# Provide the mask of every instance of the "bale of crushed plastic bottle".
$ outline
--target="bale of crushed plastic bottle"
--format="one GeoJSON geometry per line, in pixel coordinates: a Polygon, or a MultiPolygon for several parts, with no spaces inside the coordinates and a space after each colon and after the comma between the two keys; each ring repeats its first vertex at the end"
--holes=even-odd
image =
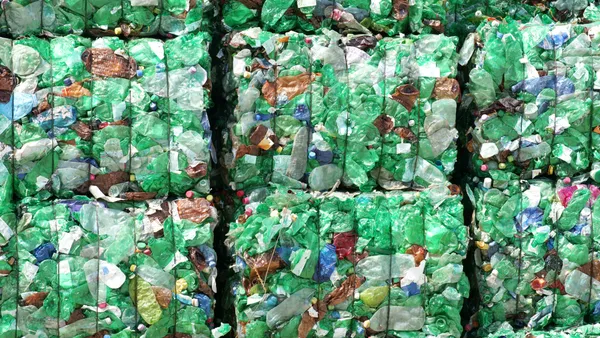
{"type": "Polygon", "coordinates": [[[593,125],[597,108],[597,74],[600,69],[600,52],[599,43],[600,22],[585,24],[552,24],[539,17],[527,23],[523,23],[509,19],[502,21],[487,21],[479,26],[476,33],[469,35],[461,51],[461,64],[469,63],[475,67],[470,71],[468,89],[475,101],[475,126],[471,133],[472,140],[469,144],[474,168],[478,176],[489,177],[500,175],[504,172],[513,172],[524,178],[533,178],[541,174],[556,175],[560,177],[568,177],[589,171],[592,165],[596,138],[593,125]]]}
{"type": "Polygon", "coordinates": [[[228,240],[236,260],[234,267],[239,281],[233,288],[238,336],[251,338],[264,336],[307,337],[317,334],[323,335],[364,337],[379,335],[403,335],[460,336],[462,331],[460,316],[463,300],[469,293],[469,284],[462,265],[468,245],[467,229],[464,224],[460,197],[444,186],[419,192],[401,192],[356,194],[336,193],[321,196],[299,191],[273,191],[257,189],[250,194],[244,211],[230,227],[228,240]]]}
{"type": "Polygon", "coordinates": [[[1,154],[2,158],[12,163],[17,182],[15,188],[18,198],[32,196],[43,199],[51,197],[69,198],[75,194],[91,194],[98,198],[140,200],[169,195],[208,194],[211,157],[211,133],[206,111],[210,103],[210,58],[208,54],[209,34],[200,33],[182,36],[165,42],[145,38],[125,42],[116,38],[88,39],[73,35],[47,40],[33,37],[17,40],[1,39],[0,43],[6,53],[0,60],[2,90],[0,94],[0,119],[5,126],[0,139],[4,146],[14,147],[14,152],[1,154]]]}
{"type": "Polygon", "coordinates": [[[364,34],[379,33],[390,36],[397,35],[401,33],[443,33],[445,28],[447,8],[445,2],[437,0],[419,0],[415,1],[401,0],[332,1],[316,0],[267,0],[263,1],[235,0],[225,0],[223,6],[223,23],[226,29],[235,30],[258,27],[268,31],[278,32],[297,31],[312,33],[317,33],[324,29],[333,29],[341,33],[360,33],[364,34]]]}
{"type": "Polygon", "coordinates": [[[553,330],[549,329],[545,330],[515,330],[509,325],[505,325],[487,336],[489,338],[528,338],[533,337],[556,338],[577,338],[594,337],[600,335],[600,324],[589,324],[585,325],[577,326],[564,329],[559,329],[553,330]]]}
{"type": "Polygon", "coordinates": [[[136,334],[149,337],[175,337],[180,335],[201,334],[207,337],[219,337],[227,331],[227,327],[212,327],[216,271],[216,255],[213,249],[213,231],[217,221],[217,210],[205,199],[152,200],[145,202],[105,203],[79,196],[73,199],[41,201],[26,198],[19,206],[19,226],[7,244],[2,245],[3,254],[12,258],[3,264],[1,283],[2,289],[2,312],[1,331],[13,337],[69,337],[94,336],[129,337],[136,334]]]}
{"type": "Polygon", "coordinates": [[[69,34],[103,36],[117,36],[132,37],[161,35],[169,37],[177,36],[204,31],[212,31],[217,13],[216,2],[211,0],[189,1],[128,0],[50,2],[49,1],[7,1],[0,11],[0,31],[5,35],[16,37],[31,35],[60,36],[69,34]]]}
{"type": "Polygon", "coordinates": [[[600,203],[596,203],[600,190],[597,186],[567,179],[556,182],[541,179],[520,181],[514,176],[512,181],[485,182],[476,187],[472,195],[476,209],[476,221],[473,230],[476,247],[475,256],[481,305],[477,318],[480,337],[506,329],[531,330],[561,329],[598,322],[597,306],[600,302],[597,289],[600,284],[600,261],[597,257],[598,235],[597,225],[600,220],[600,203]]]}
{"type": "Polygon", "coordinates": [[[600,21],[600,11],[597,7],[597,2],[590,0],[581,0],[575,1],[563,0],[548,2],[542,2],[534,0],[456,0],[452,0],[446,3],[448,16],[447,17],[446,30],[447,34],[454,35],[465,36],[470,32],[474,32],[479,24],[491,18],[500,19],[508,17],[525,22],[527,22],[539,15],[545,15],[547,20],[558,22],[583,22],[600,21]]]}
{"type": "Polygon", "coordinates": [[[456,49],[457,39],[439,35],[423,35],[411,38],[385,38],[380,40],[368,35],[342,37],[337,33],[327,30],[321,35],[311,36],[293,32],[284,35],[265,32],[258,28],[229,34],[224,40],[225,74],[225,90],[229,103],[230,122],[225,137],[225,154],[222,161],[228,173],[229,185],[236,190],[265,186],[269,181],[292,188],[324,191],[339,186],[362,191],[370,191],[378,186],[391,190],[424,187],[446,183],[456,160],[456,105],[461,93],[456,79],[458,55],[456,49]]]}

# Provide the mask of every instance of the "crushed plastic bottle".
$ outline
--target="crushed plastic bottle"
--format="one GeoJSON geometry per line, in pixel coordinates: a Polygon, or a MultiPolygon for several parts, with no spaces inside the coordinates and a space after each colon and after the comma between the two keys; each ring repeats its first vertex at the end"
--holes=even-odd
{"type": "Polygon", "coordinates": [[[237,332],[240,337],[280,336],[285,337],[309,337],[317,334],[365,337],[366,332],[399,335],[461,336],[460,311],[464,298],[469,296],[469,284],[462,268],[462,261],[466,254],[468,239],[459,195],[455,195],[446,187],[441,186],[416,192],[365,193],[359,194],[336,193],[321,195],[284,189],[272,190],[262,201],[243,205],[243,212],[230,227],[228,238],[236,263],[234,267],[239,280],[232,286],[237,322],[237,332]]]}
{"type": "MultiPolygon", "coordinates": [[[[598,47],[596,31],[600,30],[600,21],[586,25],[548,24],[538,17],[530,22],[524,23],[507,19],[501,22],[493,20],[482,23],[470,39],[478,40],[478,46],[469,58],[474,66],[470,73],[469,89],[475,100],[475,125],[468,148],[473,153],[472,162],[477,175],[481,177],[490,177],[495,170],[514,172],[523,178],[529,179],[544,174],[571,177],[594,169],[596,158],[597,139],[595,131],[598,93],[593,91],[598,69],[597,62],[598,47]]],[[[464,51],[465,56],[471,52],[464,51]]]]}
{"type": "Polygon", "coordinates": [[[86,2],[79,1],[59,2],[31,1],[27,2],[6,2],[2,7],[0,23],[0,32],[17,37],[28,35],[47,35],[62,36],[70,34],[104,36],[114,36],[135,37],[155,35],[159,34],[168,37],[179,36],[200,31],[212,31],[217,13],[217,7],[215,1],[209,0],[203,0],[192,2],[173,1],[165,2],[154,0],[129,0],[121,1],[110,0],[86,2]]]}
{"type": "Polygon", "coordinates": [[[334,29],[346,33],[367,33],[372,32],[385,34],[391,36],[401,33],[443,33],[445,28],[447,9],[444,2],[436,0],[400,1],[383,0],[347,1],[341,2],[317,0],[267,0],[263,2],[252,2],[237,0],[225,0],[223,8],[223,23],[226,28],[238,30],[253,27],[259,27],[268,31],[282,32],[293,31],[301,31],[311,33],[317,33],[326,28],[334,29]]]}
{"type": "Polygon", "coordinates": [[[600,270],[600,263],[595,252],[596,238],[595,231],[599,208],[596,202],[600,189],[594,185],[584,184],[585,176],[576,180],[567,179],[556,182],[548,180],[514,180],[489,187],[477,186],[473,194],[477,212],[477,222],[473,230],[476,245],[475,260],[477,266],[479,288],[482,300],[478,318],[481,334],[496,332],[502,327],[532,330],[572,327],[596,322],[594,311],[599,299],[600,284],[597,280],[595,269],[600,270]]]}
{"type": "Polygon", "coordinates": [[[225,89],[228,100],[238,104],[230,108],[228,129],[224,136],[225,152],[222,162],[227,170],[230,185],[234,190],[249,189],[275,183],[295,189],[330,190],[339,186],[367,192],[377,187],[393,190],[446,184],[454,169],[457,153],[456,111],[461,91],[456,77],[459,54],[455,51],[458,39],[441,35],[426,34],[409,38],[385,38],[380,40],[368,35],[343,37],[326,29],[322,35],[311,36],[298,33],[276,34],[254,28],[226,35],[223,52],[227,55],[225,89]]]}
{"type": "Polygon", "coordinates": [[[2,297],[2,318],[0,325],[3,333],[16,337],[71,337],[92,336],[130,337],[136,335],[151,337],[164,337],[170,332],[187,335],[201,333],[207,337],[221,337],[230,329],[226,326],[215,328],[213,322],[214,295],[216,291],[216,270],[213,265],[215,257],[208,254],[213,244],[212,234],[218,218],[217,210],[207,199],[197,198],[166,200],[130,201],[111,203],[96,201],[83,196],[42,202],[28,197],[18,204],[19,227],[3,213],[0,233],[6,241],[2,245],[3,258],[0,262],[2,297]],[[2,226],[8,220],[8,228],[2,226]]]}
{"type": "Polygon", "coordinates": [[[206,110],[210,105],[210,60],[208,49],[211,37],[207,32],[183,36],[164,42],[152,39],[137,39],[126,43],[115,38],[88,39],[73,35],[47,40],[31,37],[13,41],[3,38],[0,43],[10,56],[1,60],[0,71],[3,91],[0,95],[0,124],[2,128],[2,147],[15,147],[14,152],[2,152],[2,158],[9,162],[14,160],[15,190],[18,197],[53,198],[70,198],[75,194],[88,194],[107,201],[140,200],[166,196],[207,195],[210,190],[209,178],[212,158],[211,132],[206,110]]]}
{"type": "Polygon", "coordinates": [[[447,11],[447,22],[445,26],[447,34],[465,37],[467,34],[476,30],[479,24],[488,20],[510,18],[524,22],[528,22],[537,17],[543,17],[543,20],[548,23],[555,22],[600,21],[600,16],[598,15],[597,2],[590,0],[563,0],[548,2],[542,4],[532,0],[520,1],[522,0],[487,0],[483,1],[473,0],[452,0],[446,3],[447,11]]]}
{"type": "Polygon", "coordinates": [[[507,322],[495,332],[488,335],[488,337],[493,338],[511,337],[512,338],[524,338],[533,336],[537,337],[541,336],[549,338],[581,338],[597,336],[600,332],[600,324],[591,324],[559,329],[535,330],[514,330],[507,322]]]}

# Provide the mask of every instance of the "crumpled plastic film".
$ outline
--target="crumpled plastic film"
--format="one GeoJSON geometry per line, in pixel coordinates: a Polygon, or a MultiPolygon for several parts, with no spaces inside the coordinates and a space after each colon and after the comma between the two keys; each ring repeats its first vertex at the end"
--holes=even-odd
{"type": "Polygon", "coordinates": [[[159,34],[170,37],[203,31],[211,31],[217,13],[215,2],[211,0],[189,1],[129,0],[90,1],[80,0],[67,2],[29,1],[19,2],[8,2],[2,7],[0,23],[0,32],[16,37],[30,35],[53,35],[58,36],[72,34],[89,34],[97,36],[147,36],[159,34]]]}
{"type": "MultiPolygon", "coordinates": [[[[19,40],[0,40],[4,47],[2,78],[4,82],[0,107],[3,120],[8,127],[11,119],[15,121],[14,156],[4,152],[1,156],[8,161],[14,158],[17,196],[22,197],[32,196],[43,199],[54,197],[68,198],[76,194],[91,194],[98,198],[139,200],[165,196],[169,193],[179,196],[190,194],[207,195],[210,190],[209,178],[212,156],[211,132],[206,110],[211,104],[210,58],[207,51],[211,38],[208,33],[198,33],[175,38],[164,43],[154,39],[139,39],[128,42],[109,37],[93,40],[73,35],[47,40],[32,37],[19,40]]],[[[14,141],[6,131],[1,142],[10,144],[14,141]]]]}
{"type": "Polygon", "coordinates": [[[444,33],[447,9],[444,2],[436,0],[420,0],[416,1],[398,0],[334,1],[312,0],[267,0],[263,1],[241,0],[226,0],[223,6],[223,23],[227,29],[244,29],[252,27],[260,27],[268,31],[283,32],[294,30],[310,33],[320,32],[324,28],[334,29],[344,33],[380,33],[392,36],[401,33],[444,33]]]}
{"type": "Polygon", "coordinates": [[[381,40],[365,35],[343,37],[331,30],[315,37],[292,32],[282,35],[267,33],[257,28],[230,34],[224,39],[227,58],[225,88],[230,102],[234,102],[228,129],[224,141],[229,152],[224,155],[223,162],[228,172],[229,185],[236,190],[262,186],[272,182],[290,187],[322,191],[341,186],[368,192],[378,186],[389,190],[445,184],[456,160],[455,136],[456,107],[460,92],[456,77],[458,56],[456,49],[457,39],[439,35],[427,35],[411,38],[385,38],[381,40]]]}
{"type": "MultiPolygon", "coordinates": [[[[15,312],[2,311],[3,329],[18,328],[14,336],[73,337],[94,335],[124,337],[143,334],[147,337],[163,337],[169,334],[202,334],[207,337],[219,337],[229,329],[225,327],[212,328],[216,271],[216,255],[212,249],[214,228],[218,216],[215,208],[206,199],[151,200],[144,202],[104,203],[79,196],[69,200],[41,201],[26,199],[20,205],[19,232],[6,247],[13,255],[18,249],[18,276],[2,278],[3,291],[12,285],[18,285],[18,296],[11,300],[17,304],[15,312]]],[[[2,305],[10,305],[10,299],[5,299],[2,305]]]]}
{"type": "MultiPolygon", "coordinates": [[[[460,309],[469,292],[469,285],[462,266],[468,243],[467,229],[464,225],[459,195],[453,195],[446,186],[417,192],[407,192],[311,195],[305,192],[280,190],[267,192],[266,198],[254,199],[245,205],[245,210],[231,226],[228,240],[236,260],[234,268],[241,280],[233,289],[238,324],[237,333],[240,337],[257,337],[270,335],[307,337],[320,331],[323,335],[352,335],[362,337],[385,334],[392,335],[461,335],[460,309]]],[[[254,190],[249,198],[265,194],[254,190]]]]}
{"type": "Polygon", "coordinates": [[[597,186],[584,184],[566,179],[557,183],[547,180],[513,180],[489,187],[482,186],[476,187],[473,195],[477,209],[477,223],[474,228],[476,244],[475,258],[478,274],[478,286],[481,297],[481,308],[478,314],[479,335],[483,335],[506,329],[540,330],[554,328],[565,328],[597,322],[594,318],[595,307],[598,301],[595,288],[597,268],[596,249],[596,201],[600,191],[597,186]]]}
{"type": "Polygon", "coordinates": [[[469,36],[461,51],[461,64],[465,64],[469,58],[475,67],[470,71],[469,89],[477,106],[476,120],[469,149],[473,154],[473,162],[477,175],[487,177],[497,170],[514,172],[525,178],[532,178],[541,174],[555,174],[561,177],[568,177],[590,170],[592,123],[594,116],[592,87],[598,71],[598,33],[600,24],[594,23],[583,25],[547,24],[542,17],[525,24],[510,20],[481,23],[476,33],[469,36]]]}

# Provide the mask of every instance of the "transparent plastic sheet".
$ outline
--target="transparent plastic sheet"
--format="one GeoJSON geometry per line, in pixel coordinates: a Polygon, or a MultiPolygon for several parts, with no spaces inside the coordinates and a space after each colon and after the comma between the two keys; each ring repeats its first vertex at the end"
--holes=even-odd
{"type": "Polygon", "coordinates": [[[469,86],[479,110],[477,114],[469,150],[473,152],[473,164],[478,176],[495,178],[513,172],[527,179],[545,174],[561,177],[570,177],[590,170],[589,155],[590,115],[593,110],[589,88],[594,79],[592,57],[595,49],[593,41],[598,25],[594,23],[586,25],[547,25],[537,21],[525,24],[508,20],[503,22],[494,21],[480,25],[478,33],[482,40],[483,48],[471,53],[473,49],[465,46],[461,52],[461,65],[469,59],[477,66],[470,73],[471,82],[469,86]],[[523,45],[526,59],[519,59],[524,55],[512,55],[512,50],[501,42],[514,36],[523,45]],[[524,77],[515,77],[511,70],[525,66],[524,77]],[[506,58],[500,57],[497,50],[506,49],[506,58]],[[523,126],[522,130],[517,130],[515,126],[523,126]]]}
{"type": "Polygon", "coordinates": [[[194,33],[207,29],[211,29],[217,13],[215,2],[210,0],[201,0],[196,2],[182,1],[136,0],[111,0],[107,1],[87,0],[80,0],[68,2],[59,2],[46,0],[19,2],[7,2],[2,8],[0,23],[0,31],[8,35],[15,37],[30,35],[43,35],[62,36],[70,34],[88,34],[96,36],[118,36],[133,37],[157,35],[171,37],[194,33]]]}
{"type": "Polygon", "coordinates": [[[462,330],[459,313],[463,299],[469,295],[468,283],[462,269],[468,241],[459,195],[451,195],[449,188],[442,187],[419,192],[370,193],[362,194],[333,193],[318,196],[299,191],[272,191],[245,205],[245,211],[230,228],[229,241],[235,256],[240,282],[234,289],[238,337],[283,336],[303,336],[315,334],[366,337],[373,335],[399,336],[403,334],[460,336],[462,330]],[[311,243],[319,243],[318,256],[311,248],[311,243]],[[320,239],[315,238],[314,228],[319,229],[320,239]]]}
{"type": "Polygon", "coordinates": [[[226,67],[226,90],[229,100],[235,104],[230,117],[223,162],[228,174],[229,185],[235,190],[248,190],[271,182],[295,188],[323,191],[340,186],[354,190],[369,191],[377,186],[392,190],[415,186],[419,188],[446,183],[456,161],[455,136],[456,101],[459,91],[455,79],[458,55],[455,51],[457,40],[440,35],[427,35],[412,39],[384,39],[379,41],[371,36],[363,35],[344,38],[332,31],[326,31],[324,35],[308,36],[292,32],[285,35],[272,34],[256,29],[229,34],[224,41],[228,59],[226,67]],[[302,53],[311,53],[313,74],[306,74],[306,57],[302,53]],[[292,75],[269,79],[274,68],[292,75]],[[311,140],[308,149],[296,147],[296,138],[304,144],[306,136],[311,140]],[[413,85],[423,83],[420,102],[415,97],[420,91],[413,85]],[[414,143],[414,149],[405,149],[409,142],[414,143]],[[272,156],[274,171],[268,172],[272,156]],[[306,103],[307,97],[312,97],[310,108],[306,103]]]}
{"type": "Polygon", "coordinates": [[[443,2],[435,0],[428,0],[411,2],[386,0],[380,1],[323,1],[287,0],[283,1],[269,0],[262,2],[257,2],[238,0],[226,0],[223,5],[223,23],[226,29],[231,30],[245,29],[252,27],[260,27],[265,30],[277,32],[296,31],[310,33],[318,33],[325,29],[333,29],[342,33],[380,33],[391,37],[400,33],[443,33],[446,21],[447,9],[443,2]]]}

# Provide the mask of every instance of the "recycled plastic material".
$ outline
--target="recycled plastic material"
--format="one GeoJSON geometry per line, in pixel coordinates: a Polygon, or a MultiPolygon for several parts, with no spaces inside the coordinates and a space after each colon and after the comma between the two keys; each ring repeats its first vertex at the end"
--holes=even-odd
{"type": "Polygon", "coordinates": [[[598,244],[600,205],[597,201],[600,190],[598,186],[567,179],[555,182],[548,180],[518,180],[514,176],[512,180],[494,182],[491,187],[477,186],[471,195],[476,207],[477,220],[473,230],[476,247],[475,252],[481,308],[477,316],[480,336],[500,336],[508,330],[558,330],[599,322],[597,307],[600,303],[600,294],[597,289],[600,284],[600,261],[597,256],[598,244]]]}
{"type": "Polygon", "coordinates": [[[1,148],[14,150],[0,153],[16,177],[15,191],[18,198],[31,197],[46,199],[51,197],[70,198],[75,194],[89,194],[113,202],[117,199],[141,200],[165,196],[169,193],[182,197],[189,191],[194,194],[206,194],[210,191],[209,176],[211,157],[211,133],[206,111],[210,103],[210,58],[208,54],[209,33],[187,35],[163,42],[153,39],[137,39],[126,43],[116,38],[103,38],[92,40],[73,35],[48,40],[32,37],[16,40],[0,39],[0,130],[1,148]]]}
{"type": "Polygon", "coordinates": [[[0,33],[17,37],[28,35],[48,35],[89,34],[97,36],[147,36],[160,34],[171,37],[202,31],[211,31],[217,12],[215,3],[211,0],[187,1],[183,0],[173,1],[144,0],[70,1],[41,1],[5,1],[0,12],[0,33]]]}
{"type": "Polygon", "coordinates": [[[340,337],[350,336],[363,337],[382,335],[398,336],[403,335],[460,336],[462,331],[460,312],[463,301],[469,294],[469,284],[462,265],[468,242],[467,229],[463,222],[463,212],[460,195],[455,195],[446,187],[436,187],[419,192],[400,192],[356,194],[336,193],[318,196],[299,191],[270,191],[266,188],[258,188],[245,196],[250,200],[236,222],[231,224],[228,239],[235,258],[234,270],[238,273],[239,282],[234,288],[238,337],[256,338],[265,336],[284,337],[304,337],[316,335],[340,337]]]}
{"type": "Polygon", "coordinates": [[[555,330],[533,331],[520,330],[515,332],[511,327],[504,327],[487,336],[491,338],[499,338],[503,337],[510,338],[542,337],[547,338],[580,338],[596,336],[600,334],[600,324],[593,324],[591,325],[586,325],[565,329],[555,330]]]}
{"type": "Polygon", "coordinates": [[[282,35],[265,32],[258,28],[230,34],[225,38],[226,76],[224,83],[228,102],[232,103],[229,127],[223,138],[228,152],[223,157],[223,163],[228,171],[229,185],[236,190],[262,186],[272,182],[296,189],[323,191],[339,186],[362,191],[370,191],[378,186],[390,190],[446,184],[456,162],[456,109],[461,91],[455,77],[457,70],[456,38],[427,34],[409,38],[385,38],[380,40],[366,35],[342,37],[333,31],[325,30],[323,35],[310,36],[293,32],[282,35]]]}
{"type": "Polygon", "coordinates": [[[223,7],[223,22],[226,28],[233,29],[244,29],[252,27],[260,27],[268,31],[285,32],[294,30],[311,33],[318,32],[323,28],[328,28],[347,33],[382,33],[391,36],[406,32],[423,33],[442,33],[445,27],[447,10],[444,2],[436,0],[419,0],[415,1],[401,0],[354,0],[336,1],[314,0],[267,0],[261,1],[239,0],[225,0],[223,7]]]}
{"type": "Polygon", "coordinates": [[[490,19],[501,19],[509,17],[516,20],[527,22],[539,15],[545,15],[553,21],[566,23],[575,22],[588,22],[600,20],[600,12],[597,1],[589,0],[563,0],[542,2],[531,0],[524,1],[518,0],[452,0],[447,3],[447,10],[448,14],[446,28],[447,34],[452,35],[466,36],[469,32],[475,31],[478,25],[490,19]]]}
{"type": "MultiPolygon", "coordinates": [[[[1,247],[3,256],[0,283],[2,289],[0,331],[3,337],[129,337],[143,335],[148,338],[195,334],[207,337],[219,337],[228,330],[226,326],[212,329],[216,271],[212,234],[217,221],[217,210],[205,199],[150,200],[145,202],[106,203],[93,201],[81,195],[71,199],[62,199],[51,201],[24,200],[19,205],[19,220],[8,223],[14,236],[7,237],[1,247]]],[[[8,230],[3,227],[2,237],[8,230]]]]}
{"type": "MultiPolygon", "coordinates": [[[[542,174],[557,175],[561,177],[571,177],[597,167],[597,150],[599,146],[597,113],[600,109],[597,90],[600,86],[597,80],[600,69],[600,23],[577,25],[548,23],[547,17],[539,17],[529,23],[523,24],[509,19],[482,23],[474,34],[468,36],[460,53],[461,64],[471,63],[475,67],[470,71],[468,88],[477,106],[475,126],[471,133],[472,139],[468,147],[473,154],[473,164],[478,176],[492,178],[505,172],[513,172],[524,178],[533,178],[542,174]]],[[[597,181],[597,170],[591,173],[597,181]]]]}

